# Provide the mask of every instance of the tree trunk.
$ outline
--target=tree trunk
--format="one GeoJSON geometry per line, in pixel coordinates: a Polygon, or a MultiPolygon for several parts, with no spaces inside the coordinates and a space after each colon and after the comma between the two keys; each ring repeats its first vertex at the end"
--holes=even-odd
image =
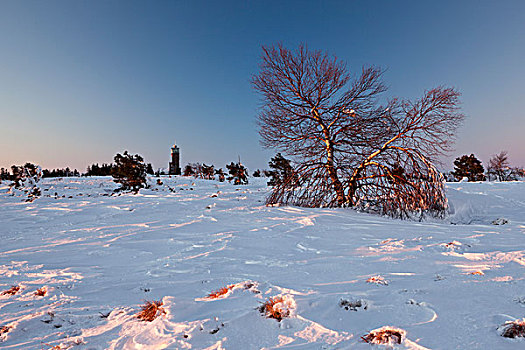
{"type": "Polygon", "coordinates": [[[333,152],[333,147],[330,141],[326,139],[327,151],[327,160],[326,167],[328,171],[334,190],[336,193],[337,203],[340,207],[344,205],[346,201],[346,197],[344,191],[344,187],[339,179],[337,174],[337,170],[334,165],[333,152]]]}
{"type": "Polygon", "coordinates": [[[323,133],[324,137],[324,141],[326,145],[327,158],[326,167],[330,177],[334,191],[336,192],[337,206],[342,207],[346,202],[346,197],[344,191],[344,187],[339,179],[337,174],[337,170],[334,164],[334,151],[329,129],[326,126],[321,119],[318,112],[315,108],[312,108],[312,114],[315,119],[319,124],[323,133]]]}

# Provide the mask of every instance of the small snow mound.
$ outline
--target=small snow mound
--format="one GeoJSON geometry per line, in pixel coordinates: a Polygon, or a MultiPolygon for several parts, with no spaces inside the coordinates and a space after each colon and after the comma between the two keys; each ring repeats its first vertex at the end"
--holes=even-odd
{"type": "Polygon", "coordinates": [[[297,223],[302,225],[305,226],[314,226],[315,224],[315,219],[313,219],[309,217],[305,217],[296,221],[297,223]]]}
{"type": "Polygon", "coordinates": [[[392,346],[397,344],[401,344],[405,340],[406,336],[406,332],[405,330],[389,326],[386,326],[373,330],[361,338],[367,343],[371,344],[386,345],[392,346]]]}
{"type": "Polygon", "coordinates": [[[521,304],[523,306],[525,306],[525,297],[518,297],[514,299],[516,303],[521,304]]]}

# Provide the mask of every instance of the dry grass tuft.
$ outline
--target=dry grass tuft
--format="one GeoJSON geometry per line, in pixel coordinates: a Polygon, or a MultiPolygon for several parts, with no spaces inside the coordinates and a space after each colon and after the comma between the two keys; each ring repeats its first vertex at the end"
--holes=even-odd
{"type": "Polygon", "coordinates": [[[20,286],[12,286],[10,289],[3,291],[0,295],[14,295],[20,290],[20,286]]]}
{"type": "Polygon", "coordinates": [[[139,320],[150,322],[154,321],[157,317],[163,314],[167,314],[163,307],[162,309],[163,302],[159,300],[160,301],[145,301],[145,305],[141,306],[141,311],[136,315],[139,320]]]}
{"type": "Polygon", "coordinates": [[[501,326],[501,331],[500,335],[504,337],[510,338],[525,337],[525,319],[521,319],[523,320],[510,321],[501,326]]]}
{"type": "Polygon", "coordinates": [[[377,276],[373,276],[368,278],[366,282],[369,283],[374,283],[380,285],[388,285],[389,283],[390,282],[382,277],[383,276],[378,275],[377,276]]]}
{"type": "Polygon", "coordinates": [[[4,335],[5,334],[6,334],[10,331],[12,327],[10,326],[3,326],[1,327],[0,328],[0,337],[4,335]]]}
{"type": "Polygon", "coordinates": [[[404,330],[386,326],[372,331],[366,335],[360,338],[367,343],[372,344],[393,345],[402,343],[407,333],[404,330]]]}
{"type": "Polygon", "coordinates": [[[282,296],[276,296],[278,297],[271,298],[264,303],[264,304],[259,307],[259,311],[263,314],[268,318],[273,318],[280,322],[282,319],[290,316],[290,311],[286,301],[282,296]]]}
{"type": "Polygon", "coordinates": [[[50,347],[46,350],[63,350],[67,348],[62,348],[61,345],[57,345],[53,346],[47,343],[42,342],[42,350],[44,345],[50,347]]]}
{"type": "Polygon", "coordinates": [[[256,289],[258,283],[251,281],[245,281],[237,283],[231,284],[214,291],[210,293],[205,297],[198,300],[212,300],[221,299],[227,297],[230,292],[238,289],[247,290],[251,292],[257,294],[261,292],[256,289]]]}
{"type": "Polygon", "coordinates": [[[228,285],[227,287],[223,287],[215,291],[214,291],[207,295],[207,298],[212,299],[217,299],[222,297],[235,287],[235,285],[231,284],[233,285],[228,285]]]}
{"type": "Polygon", "coordinates": [[[43,297],[47,295],[48,290],[46,286],[44,286],[36,290],[34,294],[37,296],[39,296],[43,297]]]}

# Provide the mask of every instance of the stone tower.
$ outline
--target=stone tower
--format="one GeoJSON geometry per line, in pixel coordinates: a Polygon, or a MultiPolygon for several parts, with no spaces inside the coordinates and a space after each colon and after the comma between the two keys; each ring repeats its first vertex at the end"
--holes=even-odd
{"type": "Polygon", "coordinates": [[[181,175],[180,160],[180,152],[179,148],[175,143],[171,148],[171,162],[169,162],[169,170],[168,174],[171,175],[181,175]]]}

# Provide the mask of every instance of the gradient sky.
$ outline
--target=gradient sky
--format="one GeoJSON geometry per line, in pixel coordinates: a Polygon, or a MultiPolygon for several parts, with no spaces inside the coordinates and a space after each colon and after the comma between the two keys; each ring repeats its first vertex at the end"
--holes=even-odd
{"type": "Polygon", "coordinates": [[[68,166],[82,171],[93,162],[111,162],[115,153],[125,150],[140,154],[155,167],[167,167],[170,146],[176,141],[181,148],[181,163],[202,162],[223,166],[239,157],[251,169],[267,167],[268,160],[275,152],[260,147],[256,119],[259,98],[250,86],[251,75],[256,73],[262,45],[280,42],[292,48],[304,41],[310,48],[326,50],[347,62],[350,69],[357,72],[364,63],[386,67],[385,79],[390,88],[388,95],[417,99],[426,90],[439,85],[454,86],[462,92],[463,111],[468,117],[458,136],[457,150],[445,163],[451,168],[451,160],[459,155],[474,153],[486,163],[491,155],[507,149],[513,165],[525,166],[525,1],[194,1],[1,1],[0,5],[0,167],[32,161],[48,168],[68,166]]]}

